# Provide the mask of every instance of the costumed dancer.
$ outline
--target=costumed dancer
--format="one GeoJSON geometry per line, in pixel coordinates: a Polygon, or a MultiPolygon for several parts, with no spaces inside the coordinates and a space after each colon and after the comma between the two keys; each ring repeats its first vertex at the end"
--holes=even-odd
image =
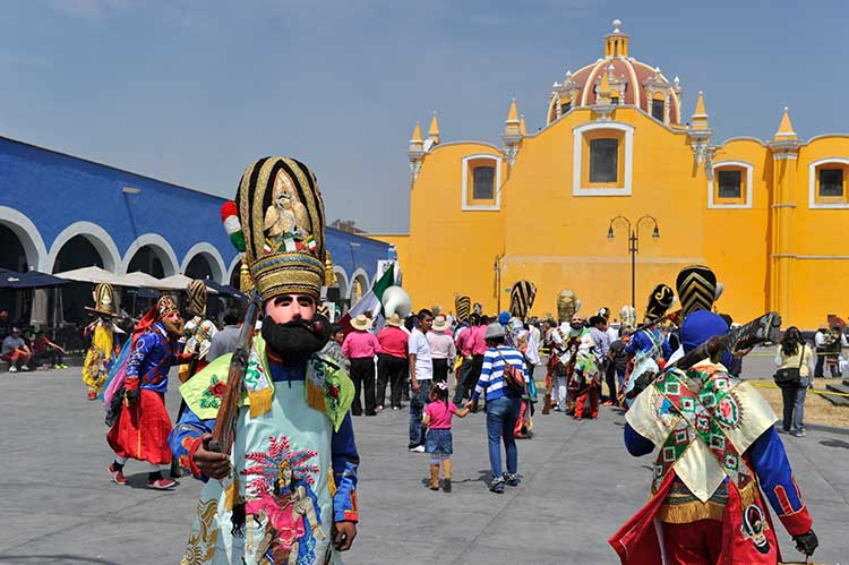
{"type": "Polygon", "coordinates": [[[134,331],[130,352],[126,360],[125,377],[123,384],[123,394],[119,393],[112,398],[113,413],[119,413],[106,439],[116,456],[109,469],[113,482],[120,485],[127,484],[122,469],[129,458],[149,462],[151,469],[148,476],[147,487],[155,489],[170,489],[177,485],[176,481],[163,478],[159,466],[171,464],[171,452],[168,445],[168,436],[172,428],[164,400],[168,384],[168,375],[171,365],[188,362],[188,357],[178,353],[177,340],[182,333],[184,323],[181,317],[176,303],[172,297],[164,294],[152,309],[147,312],[134,331]],[[116,406],[120,402],[120,412],[116,406]]]}
{"type": "Polygon", "coordinates": [[[181,383],[185,382],[208,365],[207,356],[213,338],[218,330],[214,323],[206,318],[208,294],[207,286],[203,280],[194,279],[187,286],[188,304],[186,308],[187,313],[193,317],[186,323],[183,334],[185,338],[183,353],[191,356],[191,361],[186,365],[180,366],[179,377],[181,383]]]}
{"type": "MultiPolygon", "coordinates": [[[[750,565],[774,565],[781,561],[778,539],[764,497],[768,500],[785,528],[795,540],[797,549],[810,557],[818,545],[812,522],[781,441],[775,429],[776,416],[763,398],[748,384],[730,376],[723,365],[705,359],[686,371],[674,368],[661,375],[640,394],[627,414],[624,438],[628,452],[637,457],[659,449],[654,466],[650,501],[608,541],[619,555],[623,565],[689,565],[693,564],[724,565],[743,563],[750,565]]],[[[687,353],[714,336],[724,335],[729,329],[724,320],[704,307],[685,317],[680,333],[687,353]]],[[[695,300],[702,304],[712,302],[714,295],[692,279],[686,287],[699,295],[695,300]]],[[[681,293],[681,302],[687,310],[688,298],[681,293]]]]}
{"type": "Polygon", "coordinates": [[[628,407],[633,403],[634,397],[633,391],[635,381],[642,375],[646,373],[657,374],[662,366],[672,353],[667,340],[661,335],[659,330],[653,325],[662,318],[675,299],[674,291],[668,285],[658,284],[650,294],[644,317],[643,327],[631,335],[625,349],[626,354],[633,357],[633,369],[624,382],[620,395],[620,403],[628,407]]]}
{"type": "Polygon", "coordinates": [[[340,564],[340,552],[349,549],[356,535],[358,515],[355,493],[359,460],[349,411],[354,395],[354,384],[334,360],[319,355],[329,336],[330,322],[316,311],[321,289],[330,276],[325,267],[325,210],[314,174],[303,164],[291,158],[268,157],[251,164],[243,174],[233,210],[238,210],[237,224],[244,227],[243,268],[263,303],[261,334],[256,336],[247,360],[242,404],[233,427],[235,434],[230,455],[212,452],[209,445],[228,377],[231,355],[221,356],[179,388],[188,408],[170,436],[171,446],[184,471],[205,482],[183,565],[340,564]]]}
{"type": "Polygon", "coordinates": [[[552,346],[549,359],[549,374],[554,377],[547,382],[546,397],[550,403],[555,405],[555,410],[573,414],[574,398],[570,398],[568,392],[570,371],[563,359],[569,360],[571,356],[567,354],[567,348],[570,335],[573,331],[571,324],[572,318],[577,314],[581,307],[581,302],[572,290],[563,290],[558,295],[557,302],[558,320],[559,324],[551,333],[550,339],[552,346]]]}
{"type": "Polygon", "coordinates": [[[116,317],[113,287],[108,283],[100,283],[95,286],[94,294],[95,308],[85,308],[96,317],[84,330],[84,336],[92,336],[91,345],[87,351],[82,370],[82,379],[87,389],[87,396],[89,400],[95,400],[108,376],[114,355],[114,332],[124,333],[118,326],[113,324],[112,320],[116,317]]]}
{"type": "Polygon", "coordinates": [[[533,423],[532,418],[537,395],[533,374],[534,368],[539,362],[539,345],[529,330],[525,329],[525,322],[533,305],[537,290],[533,283],[524,279],[514,284],[511,290],[510,313],[512,317],[509,322],[509,332],[512,336],[513,346],[522,353],[527,367],[528,381],[523,394],[519,417],[513,433],[516,438],[527,439],[532,438],[533,423]]]}

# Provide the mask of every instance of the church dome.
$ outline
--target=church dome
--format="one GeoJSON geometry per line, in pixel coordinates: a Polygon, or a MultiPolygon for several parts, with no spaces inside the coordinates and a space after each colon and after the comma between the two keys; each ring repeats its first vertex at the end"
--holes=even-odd
{"type": "Polygon", "coordinates": [[[554,82],[546,123],[551,123],[575,108],[590,107],[599,104],[599,89],[609,92],[610,104],[637,107],[665,124],[675,127],[681,124],[681,90],[677,76],[671,83],[659,69],[639,61],[628,55],[629,36],[620,31],[621,21],[613,20],[614,30],[605,37],[605,57],[574,72],[568,72],[563,82],[554,82]]]}

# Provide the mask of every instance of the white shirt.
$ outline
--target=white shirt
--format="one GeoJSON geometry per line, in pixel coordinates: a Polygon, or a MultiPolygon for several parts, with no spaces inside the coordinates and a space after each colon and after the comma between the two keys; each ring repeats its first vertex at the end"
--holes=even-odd
{"type": "Polygon", "coordinates": [[[433,366],[430,346],[427,338],[418,328],[414,328],[408,342],[409,355],[416,355],[415,366],[416,380],[432,380],[433,376],[433,366]]]}

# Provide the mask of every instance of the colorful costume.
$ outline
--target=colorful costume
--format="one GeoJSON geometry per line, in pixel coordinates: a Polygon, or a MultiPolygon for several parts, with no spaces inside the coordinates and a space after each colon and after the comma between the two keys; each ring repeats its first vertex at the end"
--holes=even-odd
{"type": "Polygon", "coordinates": [[[109,373],[114,355],[113,333],[118,328],[111,321],[114,316],[114,292],[112,286],[107,283],[101,283],[95,286],[94,292],[95,308],[85,308],[96,316],[95,320],[85,329],[85,336],[92,335],[91,345],[86,354],[82,371],[82,379],[87,388],[87,395],[90,400],[95,400],[103,385],[109,373]]]}
{"type": "Polygon", "coordinates": [[[188,301],[187,312],[194,317],[186,323],[184,334],[184,342],[183,353],[191,357],[191,361],[180,368],[179,377],[181,383],[186,381],[208,365],[206,357],[210,347],[212,339],[217,332],[217,328],[212,321],[205,319],[207,306],[207,288],[205,282],[196,279],[191,281],[187,288],[188,301]]]}
{"type": "MultiPolygon", "coordinates": [[[[759,485],[789,533],[812,553],[816,545],[816,537],[811,530],[812,522],[792,473],[783,445],[774,428],[776,418],[770,407],[750,385],[729,376],[725,367],[707,360],[685,372],[675,368],[662,375],[640,394],[626,416],[625,442],[629,452],[636,456],[648,454],[657,446],[659,452],[653,468],[652,499],[610,541],[624,565],[691,564],[729,565],[737,563],[775,565],[781,558],[775,532],[759,485]]],[[[700,312],[685,321],[682,333],[699,342],[728,331],[724,321],[711,312],[700,312]]]]}
{"type": "Polygon", "coordinates": [[[172,365],[187,362],[187,358],[178,353],[176,338],[178,334],[168,330],[163,318],[177,312],[177,305],[171,297],[166,295],[160,298],[153,312],[148,313],[142,323],[156,318],[156,322],[134,336],[130,353],[126,361],[126,375],[123,386],[126,397],[117,421],[113,425],[107,437],[108,443],[118,457],[120,466],[128,458],[146,461],[156,467],[171,462],[171,454],[167,439],[172,427],[165,405],[164,397],[168,386],[168,374],[172,365]]]}
{"type": "MultiPolygon", "coordinates": [[[[203,476],[193,457],[201,446],[201,435],[213,430],[225,387],[231,355],[221,356],[179,388],[188,407],[170,437],[171,446],[185,472],[205,481],[183,565],[262,565],[338,563],[342,560],[332,542],[334,524],[359,521],[356,499],[358,457],[349,410],[355,393],[352,381],[334,361],[316,352],[297,362],[284,351],[273,350],[262,336],[256,336],[243,381],[244,389],[230,458],[233,470],[228,478],[218,481],[203,476]]],[[[250,279],[266,304],[281,296],[294,293],[310,295],[316,302],[325,279],[324,208],[313,173],[304,165],[292,159],[275,157],[260,160],[246,169],[236,198],[246,245],[243,265],[250,266],[250,279]]]]}
{"type": "MultiPolygon", "coordinates": [[[[633,369],[630,375],[625,380],[621,394],[627,407],[633,403],[632,390],[637,379],[645,373],[657,374],[660,370],[662,363],[658,363],[658,360],[666,360],[671,356],[672,352],[667,341],[654,326],[650,326],[641,329],[632,335],[625,349],[626,353],[634,357],[633,369]]],[[[674,301],[674,292],[670,287],[664,284],[658,284],[650,295],[644,318],[644,325],[653,323],[662,318],[674,301]]]]}

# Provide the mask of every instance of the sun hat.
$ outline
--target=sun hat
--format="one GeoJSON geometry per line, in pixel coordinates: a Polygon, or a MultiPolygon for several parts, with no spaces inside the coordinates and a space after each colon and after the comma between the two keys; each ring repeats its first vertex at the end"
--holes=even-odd
{"type": "Polygon", "coordinates": [[[442,315],[438,315],[434,320],[432,325],[432,329],[436,331],[442,331],[448,328],[448,325],[446,317],[442,315]]]}
{"type": "Polygon", "coordinates": [[[358,330],[365,331],[369,329],[372,325],[372,320],[365,315],[361,313],[351,320],[351,326],[358,330]]]}
{"type": "Polygon", "coordinates": [[[404,323],[400,316],[396,312],[386,319],[386,325],[394,327],[399,327],[404,323]]]}

